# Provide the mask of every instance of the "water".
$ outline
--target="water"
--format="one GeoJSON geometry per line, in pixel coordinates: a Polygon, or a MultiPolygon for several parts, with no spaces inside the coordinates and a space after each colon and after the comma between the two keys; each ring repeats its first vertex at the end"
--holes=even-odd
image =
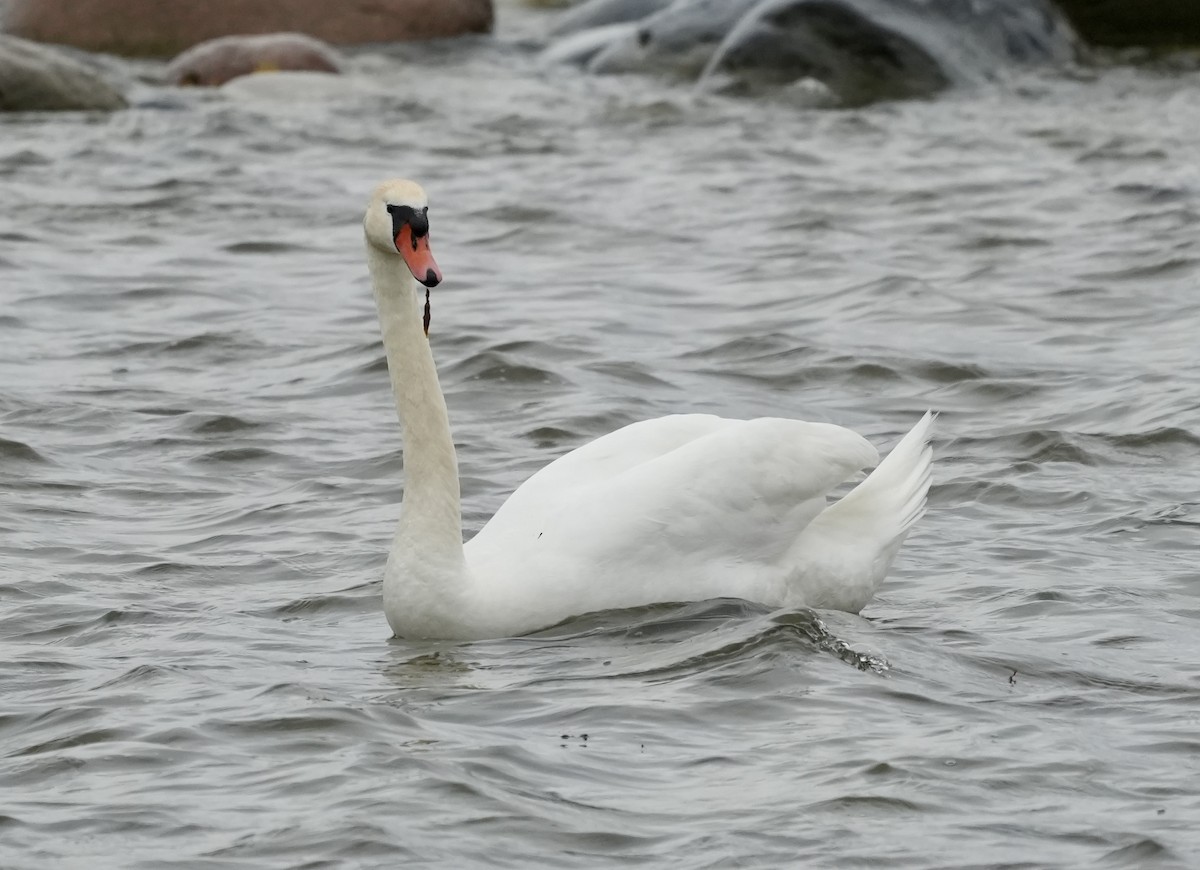
{"type": "Polygon", "coordinates": [[[265,80],[223,95],[135,87],[136,108],[110,117],[9,117],[0,122],[0,602],[0,865],[7,868],[526,867],[1190,867],[1200,862],[1200,533],[1198,324],[1200,83],[1195,72],[1121,68],[1028,77],[936,100],[841,111],[803,111],[787,98],[735,101],[641,78],[592,79],[539,68],[522,41],[543,19],[508,5],[499,40],[362,54],[350,78],[280,98],[265,80]],[[531,637],[475,643],[415,643],[387,638],[378,584],[401,493],[402,457],[361,249],[360,214],[373,183],[395,173],[419,178],[431,193],[434,247],[447,279],[433,297],[433,338],[460,448],[467,532],[475,532],[516,483],[560,453],[625,422],[679,410],[792,415],[850,425],[886,447],[928,407],[940,410],[932,506],[865,614],[771,612],[734,600],[589,615],[531,637]]]}

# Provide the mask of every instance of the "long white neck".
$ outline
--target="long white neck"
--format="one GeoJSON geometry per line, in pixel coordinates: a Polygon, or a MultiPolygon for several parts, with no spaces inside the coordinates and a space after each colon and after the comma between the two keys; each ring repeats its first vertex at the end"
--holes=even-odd
{"type": "MultiPolygon", "coordinates": [[[[457,461],[445,403],[427,336],[424,331],[419,286],[400,257],[384,253],[367,243],[368,259],[394,398],[403,433],[405,480],[403,508],[393,553],[402,549],[411,551],[408,556],[431,568],[430,574],[448,573],[463,563],[460,498],[457,461]]],[[[412,582],[418,578],[406,578],[403,582],[412,582]]]]}

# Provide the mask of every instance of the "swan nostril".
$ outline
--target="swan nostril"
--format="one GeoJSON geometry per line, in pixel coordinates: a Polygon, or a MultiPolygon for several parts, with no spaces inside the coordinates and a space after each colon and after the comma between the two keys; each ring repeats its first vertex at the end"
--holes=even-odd
{"type": "Polygon", "coordinates": [[[422,283],[427,287],[435,287],[440,281],[440,279],[436,272],[432,269],[427,269],[426,275],[424,280],[422,283]]]}
{"type": "Polygon", "coordinates": [[[644,48],[649,44],[652,38],[652,35],[650,31],[646,29],[639,29],[636,36],[637,41],[639,46],[644,48]]]}

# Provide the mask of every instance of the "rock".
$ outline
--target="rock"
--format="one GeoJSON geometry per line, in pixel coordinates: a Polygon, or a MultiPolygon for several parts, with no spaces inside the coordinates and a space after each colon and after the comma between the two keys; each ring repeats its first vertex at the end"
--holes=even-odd
{"type": "Polygon", "coordinates": [[[901,0],[874,5],[845,0],[815,3],[804,0],[767,0],[738,23],[714,55],[706,75],[718,72],[737,81],[739,91],[812,79],[822,84],[844,105],[858,105],[878,100],[923,97],[939,91],[952,82],[952,75],[930,47],[938,38],[926,38],[926,32],[939,29],[901,0]]]}
{"type": "Polygon", "coordinates": [[[588,63],[589,71],[599,73],[654,72],[666,73],[693,79],[701,73],[724,38],[761,0],[679,0],[663,10],[642,20],[630,36],[613,42],[609,47],[597,53],[588,63]]]}
{"type": "Polygon", "coordinates": [[[636,44],[637,22],[628,22],[593,27],[563,36],[555,41],[542,52],[540,58],[542,62],[548,65],[564,64],[590,67],[597,55],[611,50],[614,45],[636,44]]]}
{"type": "MultiPolygon", "coordinates": [[[[845,104],[861,104],[876,100],[928,96],[949,85],[977,83],[992,79],[1005,66],[1029,64],[1064,64],[1074,58],[1079,44],[1067,20],[1046,0],[676,0],[669,7],[630,24],[591,28],[563,38],[544,52],[544,59],[579,63],[594,73],[634,72],[671,74],[732,92],[749,93],[765,88],[791,88],[799,100],[808,101],[812,92],[845,104]]],[[[597,0],[574,11],[602,7],[597,0]]]]}
{"type": "Polygon", "coordinates": [[[29,39],[70,45],[89,50],[135,56],[171,56],[201,42],[229,35],[253,35],[298,31],[337,45],[427,39],[490,31],[493,21],[492,0],[374,0],[358,3],[336,3],[325,0],[113,0],[8,0],[4,26],[8,33],[29,39]]]}
{"type": "Polygon", "coordinates": [[[94,70],[60,50],[10,36],[0,35],[0,111],[95,110],[112,110],[123,108],[126,104],[122,95],[94,70]]]}
{"type": "Polygon", "coordinates": [[[551,33],[558,35],[564,35],[590,28],[626,23],[643,19],[667,7],[674,0],[588,0],[588,1],[563,13],[555,23],[551,33]]]}
{"type": "Polygon", "coordinates": [[[259,72],[289,71],[340,72],[339,58],[330,46],[310,37],[295,33],[281,33],[262,36],[229,36],[202,43],[187,50],[172,61],[167,68],[167,79],[175,85],[219,86],[235,78],[259,72]]]}
{"type": "Polygon", "coordinates": [[[706,74],[718,73],[738,79],[741,86],[780,85],[811,78],[825,85],[844,104],[861,104],[877,100],[930,96],[948,85],[980,83],[994,77],[1004,66],[1067,63],[1077,51],[1076,37],[1064,18],[1043,0],[764,0],[737,24],[714,55],[706,74]]]}
{"type": "Polygon", "coordinates": [[[1095,45],[1118,47],[1180,48],[1200,46],[1200,5],[1192,0],[1057,0],[1057,4],[1071,21],[1085,41],[1095,45]]]}

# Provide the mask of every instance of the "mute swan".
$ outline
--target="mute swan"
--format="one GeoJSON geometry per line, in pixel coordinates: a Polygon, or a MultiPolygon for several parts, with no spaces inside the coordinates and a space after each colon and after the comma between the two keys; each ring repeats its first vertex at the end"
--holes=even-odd
{"type": "Polygon", "coordinates": [[[777,607],[816,607],[858,612],[872,597],[910,527],[924,513],[930,480],[932,418],[928,412],[866,479],[836,503],[827,505],[826,493],[878,459],[877,451],[860,435],[835,425],[774,418],[735,420],[699,414],[669,416],[630,424],[556,459],[519,487],[475,538],[463,545],[457,463],[444,399],[420,311],[419,290],[438,285],[442,276],[430,251],[427,194],[414,182],[393,179],[376,188],[364,219],[367,255],[395,401],[403,432],[406,481],[402,512],[383,579],[383,609],[394,633],[409,638],[475,639],[523,634],[590,611],[733,596],[777,607]]]}

